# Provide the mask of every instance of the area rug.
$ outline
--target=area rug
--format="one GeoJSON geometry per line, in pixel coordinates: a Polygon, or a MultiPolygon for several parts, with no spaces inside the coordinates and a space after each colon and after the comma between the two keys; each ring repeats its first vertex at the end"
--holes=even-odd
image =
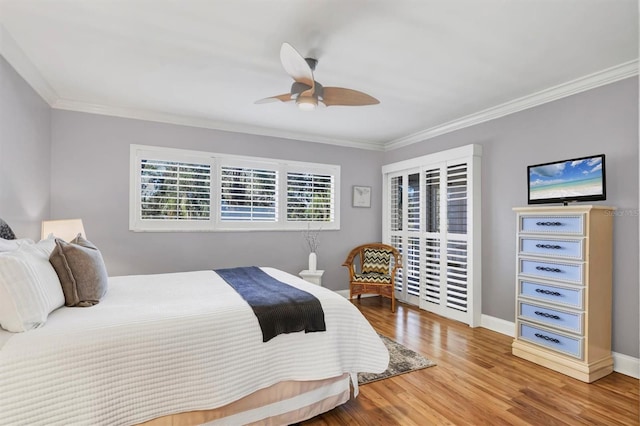
{"type": "Polygon", "coordinates": [[[390,359],[388,369],[379,374],[369,373],[358,373],[358,384],[361,385],[388,378],[409,372],[437,365],[414,351],[408,348],[383,335],[379,334],[380,337],[389,351],[390,359]]]}

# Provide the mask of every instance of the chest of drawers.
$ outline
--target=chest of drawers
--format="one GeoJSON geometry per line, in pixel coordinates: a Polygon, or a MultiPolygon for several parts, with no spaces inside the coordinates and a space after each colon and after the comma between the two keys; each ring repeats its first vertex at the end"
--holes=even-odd
{"type": "Polygon", "coordinates": [[[517,220],[516,311],[516,336],[512,345],[512,354],[586,382],[591,382],[613,372],[613,361],[611,351],[612,243],[613,207],[583,205],[558,207],[529,207],[515,208],[517,220]]]}

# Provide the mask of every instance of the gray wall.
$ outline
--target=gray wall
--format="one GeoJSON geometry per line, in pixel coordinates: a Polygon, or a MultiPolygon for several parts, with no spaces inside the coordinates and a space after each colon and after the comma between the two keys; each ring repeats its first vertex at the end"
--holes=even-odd
{"type": "Polygon", "coordinates": [[[350,248],[360,243],[381,240],[381,220],[380,167],[383,153],[342,147],[174,125],[73,112],[53,110],[52,137],[51,210],[53,218],[82,217],[88,238],[101,249],[110,275],[141,274],[217,268],[245,265],[270,265],[295,274],[307,267],[308,253],[301,231],[136,233],[128,231],[129,209],[129,144],[155,145],[214,152],[341,165],[341,229],[337,231],[321,231],[318,255],[318,269],[325,269],[323,285],[331,289],[348,289],[347,270],[341,265],[350,248]],[[351,207],[351,189],[353,185],[373,186],[372,207],[367,209],[351,207]]]}
{"type": "Polygon", "coordinates": [[[48,217],[50,206],[50,189],[49,185],[51,152],[50,135],[51,111],[48,105],[15,71],[6,61],[4,57],[0,56],[0,215],[12,228],[18,237],[39,239],[41,222],[48,217]]]}
{"type": "Polygon", "coordinates": [[[602,153],[606,153],[607,201],[598,203],[617,207],[614,225],[613,324],[613,351],[638,358],[639,354],[639,328],[638,219],[639,195],[638,180],[638,78],[631,78],[498,119],[441,136],[403,148],[387,152],[384,160],[386,164],[459,146],[474,143],[483,145],[482,173],[482,313],[509,321],[515,320],[515,215],[511,208],[527,205],[526,172],[527,165],[602,153]]]}

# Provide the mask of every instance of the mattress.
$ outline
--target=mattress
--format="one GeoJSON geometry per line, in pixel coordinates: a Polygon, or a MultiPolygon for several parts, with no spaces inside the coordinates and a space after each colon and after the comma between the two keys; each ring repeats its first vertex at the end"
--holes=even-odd
{"type": "Polygon", "coordinates": [[[354,306],[338,294],[273,268],[261,268],[273,277],[315,295],[322,302],[327,332],[282,334],[265,343],[255,315],[245,301],[212,270],[169,274],[131,276],[110,278],[108,292],[98,305],[88,308],[60,308],[50,315],[45,326],[22,333],[1,333],[0,339],[0,424],[132,424],[175,413],[221,407],[259,390],[287,380],[301,381],[320,380],[350,374],[357,388],[356,372],[383,372],[388,366],[388,352],[371,326],[354,306]]]}

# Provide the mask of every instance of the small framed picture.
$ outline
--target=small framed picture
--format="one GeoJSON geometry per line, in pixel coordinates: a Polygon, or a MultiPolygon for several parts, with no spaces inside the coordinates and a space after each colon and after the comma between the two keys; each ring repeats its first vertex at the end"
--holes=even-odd
{"type": "Polygon", "coordinates": [[[358,207],[371,208],[371,186],[353,186],[353,207],[358,207]]]}

